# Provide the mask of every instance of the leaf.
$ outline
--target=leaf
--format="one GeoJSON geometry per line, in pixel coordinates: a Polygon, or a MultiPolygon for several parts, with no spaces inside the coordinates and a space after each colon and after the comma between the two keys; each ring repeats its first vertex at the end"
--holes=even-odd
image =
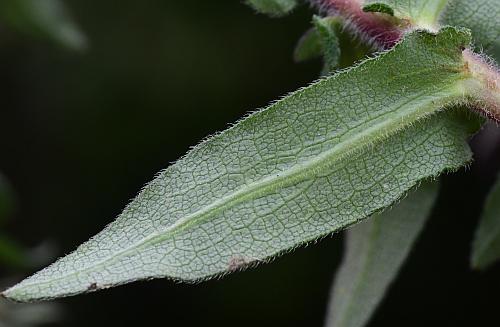
{"type": "Polygon", "coordinates": [[[337,36],[338,23],[339,23],[338,19],[332,18],[322,18],[318,16],[313,16],[313,23],[318,33],[321,45],[323,50],[324,64],[325,65],[324,70],[326,72],[331,72],[335,70],[339,63],[341,53],[338,35],[337,36]]]}
{"type": "Polygon", "coordinates": [[[461,49],[469,44],[470,36],[466,31],[448,28],[436,35],[421,31],[410,35],[393,49],[350,69],[324,79],[292,94],[265,109],[247,117],[226,131],[210,138],[194,148],[184,157],[159,174],[125,209],[118,219],[71,254],[3,293],[6,297],[19,301],[31,301],[72,295],[144,279],[166,277],[188,281],[198,281],[230,272],[267,260],[279,254],[353,224],[394,202],[419,181],[438,174],[444,170],[456,170],[471,159],[470,149],[464,141],[477,126],[454,112],[447,112],[426,120],[422,120],[447,105],[462,99],[466,78],[461,49]]]}
{"type": "Polygon", "coordinates": [[[496,60],[500,61],[500,0],[452,0],[443,14],[442,19],[443,24],[466,27],[471,29],[474,41],[479,49],[483,48],[488,53],[496,56],[496,60]]]}
{"type": "Polygon", "coordinates": [[[341,52],[340,48],[339,39],[337,34],[340,27],[338,18],[332,17],[326,17],[322,18],[318,16],[313,16],[313,20],[314,28],[306,32],[297,45],[294,52],[294,60],[298,62],[309,60],[323,55],[325,63],[325,71],[329,72],[334,70],[338,66],[341,52]]]}
{"type": "Polygon", "coordinates": [[[472,248],[471,264],[474,269],[484,269],[488,267],[500,258],[500,178],[495,184],[486,200],[482,215],[477,229],[475,235],[472,248]]]}
{"type": "Polygon", "coordinates": [[[323,51],[318,32],[315,28],[310,28],[312,29],[307,30],[299,40],[295,48],[293,56],[295,62],[302,62],[317,58],[321,56],[323,51]]]}
{"type": "Polygon", "coordinates": [[[412,25],[417,28],[427,28],[431,30],[436,30],[441,26],[447,25],[465,27],[471,29],[474,40],[478,49],[483,49],[491,55],[496,55],[496,59],[499,60],[498,53],[500,53],[500,0],[438,0],[434,1],[424,0],[375,0],[368,1],[364,8],[375,6],[384,6],[393,10],[395,16],[401,19],[409,20],[412,25]]]}
{"type": "Polygon", "coordinates": [[[285,15],[292,11],[298,4],[298,0],[246,0],[247,4],[254,8],[258,12],[272,16],[276,17],[285,15]]]}
{"type": "Polygon", "coordinates": [[[28,266],[28,259],[25,251],[14,242],[10,239],[0,234],[0,264],[13,267],[24,267],[28,266]]]}
{"type": "Polygon", "coordinates": [[[387,14],[391,16],[394,16],[394,12],[393,8],[383,3],[372,3],[367,5],[366,5],[361,9],[366,12],[377,12],[387,14]]]}
{"type": "Polygon", "coordinates": [[[85,48],[87,44],[87,40],[85,36],[71,18],[63,2],[59,0],[9,0],[0,2],[0,19],[18,31],[38,37],[48,38],[61,45],[74,50],[81,50],[85,48]]]}
{"type": "Polygon", "coordinates": [[[438,20],[442,12],[450,0],[375,0],[371,1],[366,1],[363,10],[367,11],[365,8],[370,8],[373,6],[377,6],[383,10],[382,12],[388,13],[392,11],[392,15],[398,18],[409,21],[411,25],[420,28],[425,28],[434,31],[439,30],[439,25],[438,20]]]}
{"type": "Polygon", "coordinates": [[[415,192],[392,209],[382,213],[374,215],[371,219],[356,226],[347,231],[346,248],[343,261],[337,273],[332,290],[327,318],[326,327],[364,327],[380,303],[390,285],[397,275],[417,238],[425,225],[438,194],[438,188],[436,183],[426,182],[415,192]]]}

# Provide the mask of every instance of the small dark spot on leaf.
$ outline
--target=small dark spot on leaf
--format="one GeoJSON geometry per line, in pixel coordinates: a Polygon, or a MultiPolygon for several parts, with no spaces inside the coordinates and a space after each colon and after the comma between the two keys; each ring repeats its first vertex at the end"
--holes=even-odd
{"type": "Polygon", "coordinates": [[[231,257],[228,263],[228,270],[230,271],[234,271],[238,270],[242,268],[249,263],[244,256],[240,255],[235,255],[231,257]]]}
{"type": "Polygon", "coordinates": [[[93,283],[89,285],[87,289],[89,291],[97,290],[98,288],[97,283],[93,283]]]}

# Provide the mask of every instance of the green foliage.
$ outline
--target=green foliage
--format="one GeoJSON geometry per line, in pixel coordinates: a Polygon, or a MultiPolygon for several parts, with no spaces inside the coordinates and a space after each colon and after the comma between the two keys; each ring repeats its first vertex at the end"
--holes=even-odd
{"type": "Polygon", "coordinates": [[[320,56],[324,57],[325,65],[324,72],[332,72],[339,64],[340,57],[341,53],[339,39],[338,35],[340,31],[341,26],[338,18],[330,17],[322,18],[318,16],[313,16],[313,22],[314,28],[306,32],[302,38],[299,41],[294,52],[294,59],[298,62],[309,60],[320,56]]]}
{"type": "MultiPolygon", "coordinates": [[[[411,24],[419,28],[428,28],[432,30],[437,30],[439,26],[438,21],[439,17],[449,0],[432,0],[434,1],[422,0],[374,0],[370,1],[366,1],[366,4],[363,10],[367,11],[365,8],[377,8],[380,10],[372,10],[388,13],[392,12],[392,14],[398,18],[410,21],[411,24]]],[[[459,27],[464,25],[455,25],[459,27]]]]}
{"type": "Polygon", "coordinates": [[[297,6],[298,2],[297,0],[246,0],[247,4],[254,8],[258,12],[272,16],[282,16],[287,14],[293,10],[297,6]]]}
{"type": "Polygon", "coordinates": [[[66,296],[113,286],[141,279],[165,277],[190,281],[201,280],[233,271],[261,262],[295,247],[351,225],[388,206],[401,197],[420,180],[437,175],[443,171],[457,169],[470,160],[471,154],[465,141],[478,125],[454,111],[437,114],[444,106],[462,100],[464,81],[469,77],[463,69],[462,49],[470,43],[470,35],[464,30],[448,28],[436,35],[421,31],[411,34],[393,49],[350,69],[334,75],[290,95],[264,110],[254,113],[226,131],[207,140],[191,150],[186,156],[162,172],[138,196],[111,225],[66,257],[3,293],[7,297],[20,301],[30,301],[66,296]]]}
{"type": "Polygon", "coordinates": [[[426,182],[418,190],[405,199],[394,208],[383,213],[374,215],[371,219],[358,225],[347,231],[346,247],[345,256],[336,276],[332,291],[326,326],[331,327],[360,327],[365,325],[376,308],[380,303],[391,282],[395,279],[400,268],[404,262],[429,216],[438,194],[437,184],[426,182]]]}
{"type": "Polygon", "coordinates": [[[363,11],[368,12],[377,12],[387,14],[391,16],[394,16],[394,12],[393,8],[383,3],[373,3],[366,5],[363,7],[363,11]]]}
{"type": "Polygon", "coordinates": [[[485,269],[500,258],[500,182],[497,181],[487,199],[486,200],[478,228],[477,229],[472,249],[471,264],[475,269],[485,269]]]}
{"type": "Polygon", "coordinates": [[[489,54],[495,56],[496,60],[500,60],[500,0],[476,0],[472,1],[466,0],[455,0],[450,2],[443,14],[441,19],[444,25],[463,26],[471,29],[475,44],[478,50],[484,49],[489,54]]]}
{"type": "Polygon", "coordinates": [[[311,28],[300,38],[295,48],[293,56],[296,62],[301,62],[310,60],[322,56],[323,52],[323,49],[318,32],[315,28],[311,28]]]}
{"type": "Polygon", "coordinates": [[[70,17],[69,13],[61,0],[9,0],[0,2],[0,21],[23,33],[42,38],[48,38],[56,43],[71,49],[77,50],[81,50],[85,48],[87,44],[87,39],[70,17]]]}
{"type": "Polygon", "coordinates": [[[436,30],[441,26],[460,26],[469,28],[472,32],[474,42],[478,50],[484,49],[487,53],[496,56],[497,61],[500,53],[500,2],[497,0],[478,0],[474,1],[464,0],[438,0],[434,1],[420,0],[381,0],[383,1],[374,0],[372,1],[366,1],[366,5],[362,9],[366,11],[375,11],[388,13],[393,12],[393,15],[401,19],[408,20],[413,27],[418,28],[428,28],[432,30],[436,30]]]}
{"type": "Polygon", "coordinates": [[[334,71],[334,69],[338,66],[340,58],[341,53],[338,35],[338,31],[340,28],[339,24],[339,20],[334,18],[321,18],[318,16],[313,16],[313,23],[319,36],[320,42],[322,47],[322,51],[324,59],[324,69],[325,73],[334,71]]]}
{"type": "Polygon", "coordinates": [[[26,267],[28,262],[25,251],[15,242],[9,238],[4,235],[0,234],[0,263],[2,266],[15,267],[26,267]]]}

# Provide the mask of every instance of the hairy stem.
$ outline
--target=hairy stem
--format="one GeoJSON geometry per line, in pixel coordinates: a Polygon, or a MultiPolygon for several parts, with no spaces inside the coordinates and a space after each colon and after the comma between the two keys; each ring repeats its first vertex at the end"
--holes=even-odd
{"type": "Polygon", "coordinates": [[[358,0],[310,0],[314,5],[329,15],[339,15],[346,19],[348,28],[360,36],[368,43],[372,44],[380,49],[387,49],[391,48],[401,39],[405,32],[409,27],[409,23],[400,19],[388,15],[370,12],[364,12],[362,9],[362,1],[358,0]]]}
{"type": "Polygon", "coordinates": [[[496,122],[500,124],[500,81],[499,83],[500,72],[493,62],[472,51],[471,49],[465,49],[463,52],[463,56],[465,64],[465,68],[471,77],[465,84],[465,93],[472,98],[473,109],[477,110],[496,122]]]}

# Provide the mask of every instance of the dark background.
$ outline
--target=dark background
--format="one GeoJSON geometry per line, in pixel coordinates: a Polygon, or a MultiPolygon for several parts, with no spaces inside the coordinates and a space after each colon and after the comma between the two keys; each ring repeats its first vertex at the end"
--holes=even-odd
{"type": "MultiPolygon", "coordinates": [[[[321,69],[321,61],[296,65],[291,56],[296,41],[308,27],[312,12],[304,5],[292,15],[281,19],[272,19],[255,13],[239,1],[171,1],[167,0],[109,1],[72,0],[67,3],[79,25],[89,38],[90,46],[84,53],[70,51],[0,28],[0,170],[11,182],[17,198],[17,208],[5,232],[28,248],[49,240],[57,245],[56,257],[67,253],[111,222],[139,189],[159,171],[178,158],[202,138],[223,129],[246,113],[314,80],[321,69]]],[[[185,285],[163,280],[132,284],[101,292],[58,301],[65,312],[65,318],[58,326],[213,326],[321,326],[333,273],[341,257],[342,237],[338,234],[252,270],[196,285],[185,285]]],[[[489,318],[496,319],[500,295],[500,264],[483,273],[469,271],[468,260],[471,241],[484,194],[492,182],[500,162],[495,139],[486,135],[474,141],[479,158],[470,168],[443,178],[443,190],[432,218],[408,261],[373,320],[372,326],[444,326],[480,325],[489,318]]],[[[0,276],[21,278],[34,271],[3,268],[0,276]]]]}

